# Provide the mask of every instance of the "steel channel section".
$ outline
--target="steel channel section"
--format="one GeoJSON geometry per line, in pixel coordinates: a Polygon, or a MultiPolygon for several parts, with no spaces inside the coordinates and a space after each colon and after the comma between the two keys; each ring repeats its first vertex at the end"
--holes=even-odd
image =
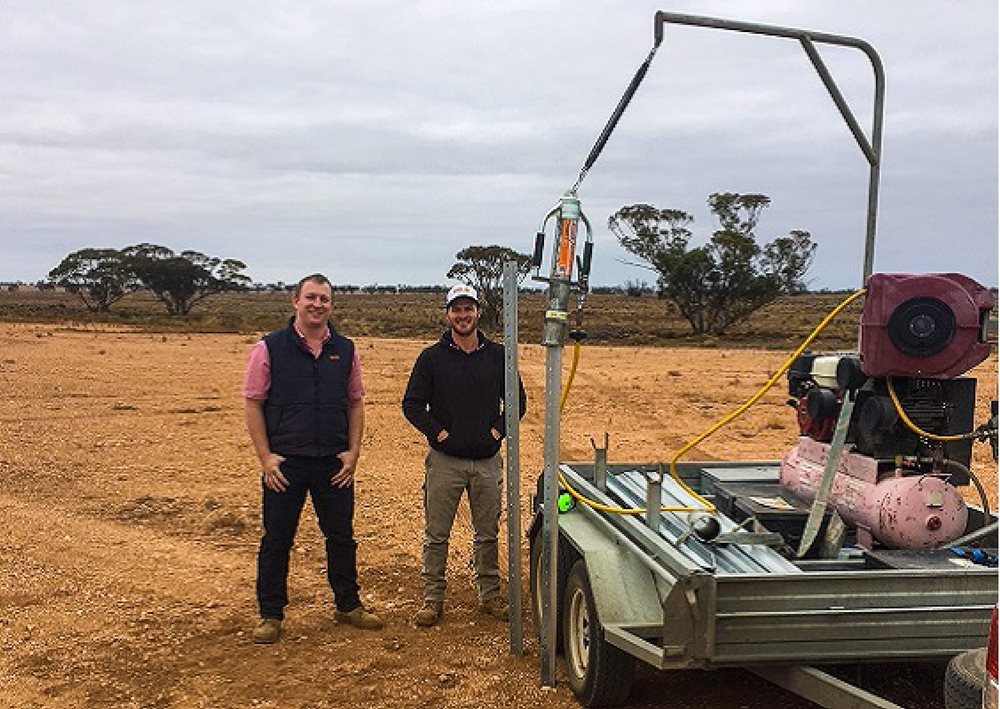
{"type": "Polygon", "coordinates": [[[508,566],[510,617],[510,650],[512,654],[523,655],[523,643],[521,577],[520,480],[520,437],[518,355],[517,284],[518,270],[516,261],[505,261],[503,269],[503,301],[505,364],[505,382],[504,405],[505,422],[507,515],[508,543],[508,566]]]}
{"type": "MultiPolygon", "coordinates": [[[[724,558],[720,560],[713,559],[713,553],[698,542],[692,543],[691,539],[679,546],[675,544],[687,530],[687,525],[682,523],[674,514],[661,514],[657,532],[700,567],[708,571],[733,572],[747,569],[735,559],[724,558]]],[[[641,507],[645,505],[645,495],[642,491],[643,480],[632,480],[631,475],[642,475],[636,471],[629,471],[609,477],[607,483],[608,491],[616,502],[626,507],[641,507]]],[[[670,480],[661,491],[662,499],[667,500],[669,505],[683,505],[688,503],[679,501],[671,495],[675,482],[670,480]]]]}
{"type": "MultiPolygon", "coordinates": [[[[659,514],[658,532],[670,543],[679,546],[684,553],[708,570],[721,574],[774,572],[779,573],[799,573],[799,568],[767,547],[739,545],[709,545],[690,535],[685,513],[668,513],[659,514]]],[[[645,475],[637,471],[628,471],[609,478],[608,489],[628,506],[645,504],[645,494],[642,489],[645,475]]],[[[663,480],[661,491],[661,506],[682,506],[698,508],[701,504],[672,478],[668,477],[663,480]]],[[[723,514],[717,513],[723,533],[734,531],[739,526],[723,514]]]]}
{"type": "MultiPolygon", "coordinates": [[[[596,511],[581,503],[575,507],[603,522],[609,530],[615,530],[615,535],[629,540],[631,544],[642,556],[644,563],[656,572],[665,573],[676,581],[679,577],[695,574],[708,574],[702,566],[671,545],[665,543],[665,540],[631,515],[613,515],[596,511]]],[[[558,468],[573,488],[590,499],[609,506],[617,506],[621,503],[599,490],[588,480],[582,477],[568,464],[563,464],[558,468]]],[[[608,470],[607,479],[609,486],[615,476],[611,469],[608,470]]]]}
{"type": "Polygon", "coordinates": [[[592,521],[619,545],[628,552],[636,555],[656,576],[660,580],[672,586],[678,582],[679,576],[671,571],[657,556],[650,554],[644,546],[627,535],[620,529],[611,523],[605,515],[587,506],[579,506],[574,509],[587,516],[592,521]]]}

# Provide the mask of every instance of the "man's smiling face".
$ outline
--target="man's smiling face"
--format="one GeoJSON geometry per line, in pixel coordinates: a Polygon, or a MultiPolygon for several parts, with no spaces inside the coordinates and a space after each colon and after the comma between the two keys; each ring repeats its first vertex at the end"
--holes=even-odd
{"type": "Polygon", "coordinates": [[[298,324],[302,327],[309,328],[314,328],[324,325],[332,313],[332,290],[330,284],[307,281],[302,285],[301,293],[292,300],[298,324]]]}
{"type": "Polygon", "coordinates": [[[477,330],[480,313],[478,306],[472,299],[463,297],[455,300],[449,306],[447,312],[448,321],[455,334],[462,336],[469,336],[477,330]]]}

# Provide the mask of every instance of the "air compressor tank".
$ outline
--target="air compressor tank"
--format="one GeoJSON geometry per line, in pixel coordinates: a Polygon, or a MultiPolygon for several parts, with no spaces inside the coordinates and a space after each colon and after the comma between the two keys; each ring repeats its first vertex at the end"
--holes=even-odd
{"type": "MultiPolygon", "coordinates": [[[[898,549],[927,549],[947,544],[964,534],[969,511],[960,493],[939,476],[923,474],[878,476],[878,464],[873,458],[853,453],[844,453],[841,457],[829,500],[847,523],[870,535],[887,547],[898,549]]],[[[814,499],[822,477],[829,445],[801,436],[798,444],[787,453],[781,462],[780,479],[782,484],[799,497],[810,502],[814,499]]]]}

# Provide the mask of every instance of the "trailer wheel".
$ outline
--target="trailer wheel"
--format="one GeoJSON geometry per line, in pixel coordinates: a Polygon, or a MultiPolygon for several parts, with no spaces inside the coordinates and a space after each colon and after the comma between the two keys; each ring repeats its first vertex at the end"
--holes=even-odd
{"type": "Polygon", "coordinates": [[[580,703],[587,707],[620,705],[627,699],[633,681],[636,659],[604,640],[603,628],[598,618],[592,590],[584,561],[580,559],[573,565],[567,581],[563,605],[563,630],[564,650],[569,684],[580,703]]]}
{"type": "MultiPolygon", "coordinates": [[[[531,601],[531,612],[536,631],[537,640],[541,645],[542,625],[542,612],[543,598],[542,569],[541,565],[543,548],[541,531],[531,537],[529,545],[529,585],[531,601]]],[[[563,640],[561,631],[562,623],[562,605],[559,601],[564,593],[567,575],[566,570],[572,559],[569,545],[560,537],[558,552],[559,559],[557,567],[556,612],[556,633],[555,644],[557,653],[563,653],[563,640]]]]}
{"type": "Polygon", "coordinates": [[[965,652],[952,658],[946,670],[944,692],[946,709],[980,709],[986,676],[985,660],[986,652],[984,648],[965,652]]]}

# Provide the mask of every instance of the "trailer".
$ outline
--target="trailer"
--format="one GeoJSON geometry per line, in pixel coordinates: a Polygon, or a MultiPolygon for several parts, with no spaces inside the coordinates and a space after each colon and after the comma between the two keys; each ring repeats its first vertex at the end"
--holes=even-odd
{"type": "MultiPolygon", "coordinates": [[[[560,514],[556,618],[569,684],[583,706],[614,706],[627,698],[637,660],[663,670],[743,667],[826,707],[894,706],[817,668],[821,665],[943,659],[984,645],[998,590],[997,569],[957,556],[952,548],[912,550],[866,549],[847,544],[835,557],[791,559],[779,552],[789,539],[767,529],[800,529],[808,513],[803,503],[779,487],[779,462],[715,462],[686,462],[679,466],[684,483],[735,516],[718,514],[721,528],[714,539],[700,539],[684,514],[661,512],[646,515],[607,514],[581,503],[560,514]],[[776,497],[789,502],[793,510],[766,507],[776,497]],[[745,520],[756,520],[760,526],[748,527],[745,520]]],[[[575,490],[609,507],[688,506],[698,503],[670,477],[661,479],[663,465],[607,464],[606,448],[598,448],[593,463],[562,463],[560,473],[575,490]]],[[[542,509],[536,494],[534,520],[529,532],[531,610],[537,626],[543,626],[542,509]]],[[[996,556],[996,517],[970,505],[967,545],[996,556]]]]}
{"type": "Polygon", "coordinates": [[[584,706],[613,706],[626,701],[638,661],[662,670],[744,667],[820,705],[834,708],[897,706],[823,670],[828,665],[946,659],[985,644],[998,594],[996,517],[971,463],[973,441],[990,442],[997,457],[997,403],[987,421],[975,427],[975,378],[962,375],[995,353],[994,293],[961,274],[873,274],[884,93],[883,68],[876,51],[860,39],[796,29],[660,12],[654,17],[654,43],[585,162],[578,179],[545,217],[537,233],[533,261],[536,279],[548,283],[543,341],[546,351],[545,465],[531,503],[534,514],[528,533],[530,606],[540,638],[542,684],[554,684],[554,657],[561,650],[572,691],[584,706]],[[819,327],[767,384],[784,375],[800,434],[776,460],[691,462],[610,462],[607,435],[590,462],[559,461],[562,353],[568,329],[570,292],[579,292],[577,312],[582,312],[592,253],[591,229],[576,193],[647,72],[668,23],[797,40],[803,48],[870,166],[862,288],[830,315],[863,296],[858,352],[823,354],[806,349],[819,327]],[[861,50],[870,60],[876,77],[871,133],[862,130],[815,47],[824,43],[861,50]],[[539,276],[549,224],[555,224],[550,277],[539,276]],[[956,487],[975,484],[981,504],[968,504],[956,487]],[[587,229],[582,259],[574,258],[579,224],[587,229]]]}

